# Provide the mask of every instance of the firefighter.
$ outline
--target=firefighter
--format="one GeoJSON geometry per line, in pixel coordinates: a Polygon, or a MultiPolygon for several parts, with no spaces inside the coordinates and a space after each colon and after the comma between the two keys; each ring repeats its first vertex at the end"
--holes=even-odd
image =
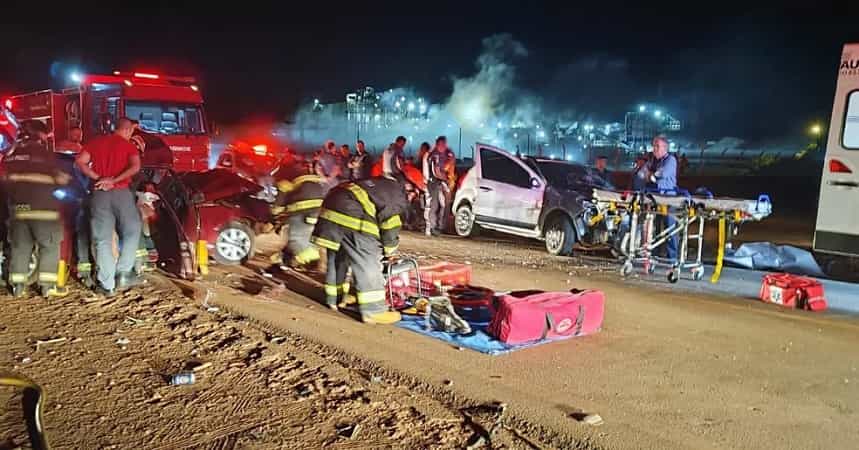
{"type": "Polygon", "coordinates": [[[29,281],[29,266],[35,245],[38,250],[37,280],[41,295],[46,298],[64,294],[57,287],[60,246],[63,236],[62,224],[59,211],[60,207],[58,189],[68,183],[70,177],[59,170],[55,157],[47,147],[48,129],[42,121],[29,120],[22,123],[20,139],[4,160],[5,170],[3,179],[9,207],[9,226],[8,237],[10,248],[9,279],[14,297],[20,297],[26,294],[29,281]]]}
{"type": "Polygon", "coordinates": [[[301,169],[292,169],[299,173],[277,183],[278,195],[275,205],[272,211],[275,216],[286,213],[289,226],[287,244],[283,251],[283,263],[289,267],[296,268],[316,262],[320,259],[319,251],[310,241],[313,229],[317,222],[317,217],[325,195],[337,181],[342,169],[333,155],[324,154],[313,164],[313,174],[302,173],[301,169]]]}
{"type": "Polygon", "coordinates": [[[339,185],[331,190],[324,200],[311,241],[317,245],[328,250],[327,270],[325,284],[326,303],[331,308],[337,310],[338,301],[345,301],[351,287],[347,280],[347,272],[351,267],[356,290],[358,307],[363,323],[391,324],[400,320],[400,314],[395,311],[388,311],[385,300],[385,283],[382,271],[382,260],[392,255],[397,249],[402,222],[400,216],[407,206],[403,185],[392,178],[376,177],[339,185]]]}

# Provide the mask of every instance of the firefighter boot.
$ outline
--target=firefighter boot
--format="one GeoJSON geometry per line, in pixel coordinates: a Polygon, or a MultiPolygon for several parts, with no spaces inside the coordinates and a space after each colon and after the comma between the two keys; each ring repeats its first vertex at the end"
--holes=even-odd
{"type": "Polygon", "coordinates": [[[373,324],[377,324],[386,325],[393,324],[401,320],[401,314],[397,311],[385,311],[383,312],[362,314],[361,319],[363,323],[373,324]]]}
{"type": "Polygon", "coordinates": [[[12,284],[12,296],[15,298],[21,298],[26,296],[27,292],[27,287],[25,284],[19,283],[14,283],[16,284],[12,284]]]}
{"type": "Polygon", "coordinates": [[[86,271],[84,272],[78,272],[78,281],[82,284],[87,288],[92,290],[95,286],[95,282],[90,271],[86,271]]]}

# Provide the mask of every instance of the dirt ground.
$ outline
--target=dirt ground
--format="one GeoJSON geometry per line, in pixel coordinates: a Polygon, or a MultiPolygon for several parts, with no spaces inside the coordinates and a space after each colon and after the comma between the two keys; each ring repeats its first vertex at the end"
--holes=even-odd
{"type": "MultiPolygon", "coordinates": [[[[433,396],[412,389],[408,381],[376,366],[347,362],[331,351],[294,335],[278,334],[243,317],[191,299],[165,279],[151,276],[149,285],[113,299],[79,296],[48,302],[36,298],[18,299],[3,297],[0,312],[0,364],[5,369],[31,377],[47,391],[44,419],[53,448],[88,449],[384,448],[463,448],[470,439],[479,439],[503,414],[497,405],[476,405],[441,395],[433,396]],[[203,364],[194,385],[169,385],[169,375],[203,364]]],[[[0,387],[0,449],[27,448],[20,393],[0,387]]],[[[531,448],[511,431],[498,428],[492,443],[509,448],[531,448]]]]}
{"type": "MultiPolygon", "coordinates": [[[[602,289],[607,295],[606,321],[601,333],[493,357],[454,347],[399,328],[363,325],[343,314],[324,309],[314,299],[322,295],[318,283],[303,277],[285,277],[285,289],[256,274],[264,258],[245,268],[213,268],[213,275],[183,291],[156,277],[149,286],[114,300],[78,296],[48,303],[35,299],[15,300],[3,296],[0,320],[2,366],[35,378],[46,388],[49,398],[44,419],[55,446],[71,448],[465,448],[485,433],[493,448],[577,448],[581,449],[752,448],[853,448],[859,437],[859,352],[859,325],[843,317],[787,311],[750,301],[679,292],[634,282],[619,282],[614,264],[594,257],[558,258],[547,256],[538,243],[492,238],[468,240],[454,238],[432,239],[406,233],[401,249],[425,262],[441,259],[472,264],[476,283],[501,289],[565,290],[573,287],[602,289]],[[193,386],[171,386],[164,378],[186,366],[210,362],[193,386]],[[579,422],[583,414],[599,414],[606,422],[599,427],[579,422]],[[36,346],[36,341],[64,337],[64,342],[36,346]]],[[[0,448],[16,448],[23,436],[18,395],[4,389],[0,393],[6,411],[0,418],[0,448]]],[[[270,252],[278,244],[270,239],[262,247],[270,252]]]]}

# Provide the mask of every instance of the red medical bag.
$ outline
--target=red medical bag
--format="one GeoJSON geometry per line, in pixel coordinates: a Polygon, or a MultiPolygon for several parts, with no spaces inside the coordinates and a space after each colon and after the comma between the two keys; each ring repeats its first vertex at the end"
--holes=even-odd
{"type": "Polygon", "coordinates": [[[605,297],[603,292],[594,290],[559,292],[536,292],[532,291],[508,294],[499,299],[496,312],[489,326],[489,332],[501,341],[510,344],[518,344],[548,339],[591,334],[600,330],[603,322],[605,297]]]}
{"type": "Polygon", "coordinates": [[[824,294],[824,289],[821,283],[815,279],[784,273],[763,275],[759,298],[764,302],[777,304],[787,308],[799,308],[814,311],[821,311],[827,309],[827,304],[824,294]]]}

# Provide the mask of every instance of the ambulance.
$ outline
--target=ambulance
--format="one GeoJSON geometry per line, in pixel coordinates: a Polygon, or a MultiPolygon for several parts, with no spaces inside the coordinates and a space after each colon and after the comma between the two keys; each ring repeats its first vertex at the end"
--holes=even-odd
{"type": "Polygon", "coordinates": [[[839,66],[839,72],[825,155],[813,247],[816,252],[848,256],[859,256],[859,43],[845,44],[839,66]]]}

